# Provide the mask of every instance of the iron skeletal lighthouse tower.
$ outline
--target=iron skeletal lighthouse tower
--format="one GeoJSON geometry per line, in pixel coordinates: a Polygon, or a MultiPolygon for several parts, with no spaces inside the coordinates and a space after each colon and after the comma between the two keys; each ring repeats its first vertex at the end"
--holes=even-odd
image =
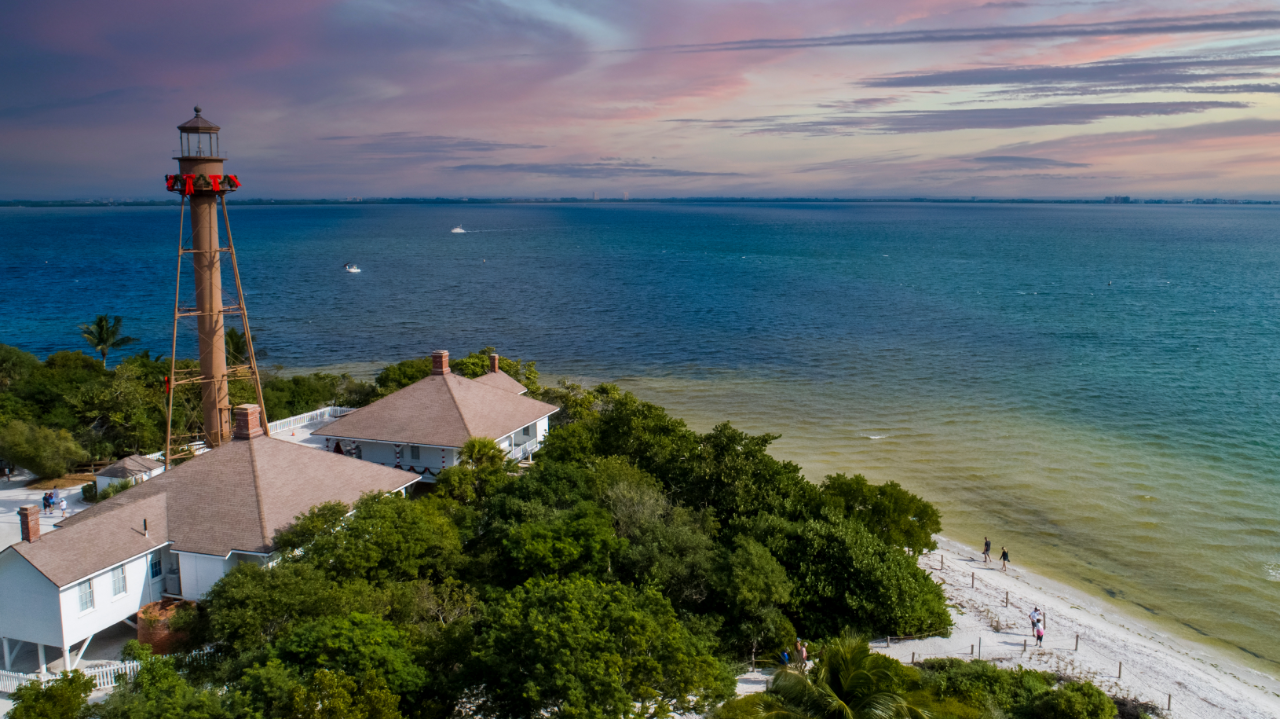
{"type": "MultiPolygon", "coordinates": [[[[195,107],[195,117],[179,126],[179,174],[166,176],[167,189],[182,196],[170,375],[168,381],[166,467],[172,459],[193,453],[192,442],[201,438],[210,449],[230,440],[232,433],[231,381],[248,380],[253,386],[259,406],[263,406],[262,393],[224,196],[240,186],[237,176],[224,174],[218,126],[201,116],[201,107],[195,107]],[[174,399],[183,384],[199,383],[203,433],[193,434],[187,430],[174,434],[174,399]],[[176,357],[178,338],[183,318],[194,317],[198,336],[199,368],[179,367],[176,357]],[[224,304],[222,271],[224,253],[229,260],[235,288],[235,304],[224,304]],[[239,315],[243,329],[228,353],[226,317],[239,315]],[[183,296],[184,257],[189,255],[195,297],[183,296]],[[219,229],[219,209],[226,232],[226,246],[221,245],[219,229]],[[190,230],[185,229],[188,206],[190,211],[190,230]]],[[[260,414],[264,433],[268,431],[265,412],[260,414]]]]}

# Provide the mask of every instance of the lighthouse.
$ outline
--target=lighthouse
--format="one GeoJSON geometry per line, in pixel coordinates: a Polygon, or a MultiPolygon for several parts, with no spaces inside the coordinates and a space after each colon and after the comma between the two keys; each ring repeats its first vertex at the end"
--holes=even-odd
{"type": "MultiPolygon", "coordinates": [[[[192,441],[201,440],[210,448],[221,445],[232,438],[232,412],[229,382],[240,378],[252,381],[260,407],[263,402],[224,196],[240,187],[237,176],[225,174],[219,135],[220,127],[203,117],[198,105],[193,118],[179,125],[179,174],[166,176],[167,189],[182,196],[182,216],[180,220],[178,268],[175,292],[173,353],[171,357],[171,373],[167,384],[169,425],[167,436],[166,462],[174,452],[174,443],[189,449],[192,441]],[[173,434],[173,397],[180,385],[199,382],[203,428],[198,437],[185,433],[173,434]],[[177,368],[178,336],[183,318],[194,318],[198,337],[198,371],[177,368]],[[226,317],[240,316],[246,351],[237,348],[230,363],[228,359],[226,317]],[[224,299],[223,272],[224,257],[228,260],[235,287],[236,303],[228,305],[224,299]],[[183,296],[183,257],[189,255],[195,297],[183,296]],[[219,213],[226,233],[226,245],[221,240],[219,213]],[[187,209],[190,213],[189,234],[185,231],[187,209]]],[[[263,431],[267,431],[265,411],[261,413],[263,431]]]]}

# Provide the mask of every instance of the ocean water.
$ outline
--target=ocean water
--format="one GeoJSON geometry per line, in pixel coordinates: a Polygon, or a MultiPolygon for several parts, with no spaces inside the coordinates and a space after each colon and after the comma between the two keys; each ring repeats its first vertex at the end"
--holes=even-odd
{"type": "MultiPolygon", "coordinates": [[[[558,375],[618,382],[705,430],[723,419],[749,431],[778,433],[775,454],[801,463],[810,479],[841,470],[901,483],[939,505],[947,536],[977,546],[986,534],[1021,566],[1065,580],[1276,676],[1280,674],[1280,252],[1280,209],[1267,207],[864,204],[587,204],[580,205],[322,206],[232,207],[232,219],[254,332],[268,365],[364,369],[442,348],[462,353],[488,345],[558,375]],[[344,262],[357,262],[363,273],[343,273],[344,262]]],[[[121,314],[141,347],[168,354],[177,236],[177,208],[35,209],[0,209],[0,341],[40,354],[83,345],[74,326],[98,313],[121,314]]],[[[178,352],[192,355],[194,332],[187,330],[178,352]]]]}

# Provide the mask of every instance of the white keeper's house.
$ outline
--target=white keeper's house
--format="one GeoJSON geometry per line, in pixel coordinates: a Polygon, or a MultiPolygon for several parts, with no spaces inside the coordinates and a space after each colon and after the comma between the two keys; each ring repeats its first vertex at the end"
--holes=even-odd
{"type": "Polygon", "coordinates": [[[140,455],[133,455],[120,460],[97,472],[95,478],[97,491],[101,492],[114,483],[121,482],[131,485],[148,480],[164,472],[164,464],[154,459],[140,455]]]}
{"type": "Polygon", "coordinates": [[[368,492],[399,492],[422,478],[418,475],[262,435],[257,405],[235,407],[234,439],[68,518],[41,537],[38,506],[21,507],[22,541],[0,551],[0,635],[6,671],[24,641],[37,645],[41,673],[47,668],[46,646],[60,649],[67,668],[75,668],[95,634],[133,617],[145,605],[163,598],[200,599],[218,579],[239,563],[270,564],[274,559],[274,535],[314,506],[331,500],[351,504],[368,492]]]}
{"type": "Polygon", "coordinates": [[[526,460],[539,448],[549,428],[549,417],[559,408],[525,396],[525,386],[498,369],[499,357],[491,354],[489,372],[473,380],[450,372],[448,351],[439,350],[432,353],[432,374],[367,406],[355,410],[310,433],[311,443],[323,438],[323,449],[383,465],[431,476],[459,462],[459,451],[470,438],[481,437],[494,439],[511,459],[526,460]]]}

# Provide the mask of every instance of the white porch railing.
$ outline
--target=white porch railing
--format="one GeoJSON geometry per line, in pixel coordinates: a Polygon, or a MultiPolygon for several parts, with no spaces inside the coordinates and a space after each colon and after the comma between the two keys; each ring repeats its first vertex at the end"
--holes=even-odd
{"type": "Polygon", "coordinates": [[[351,412],[354,408],[337,407],[329,406],[307,413],[268,423],[268,432],[273,433],[301,426],[325,419],[336,418],[351,412]]]}
{"type": "Polygon", "coordinates": [[[540,449],[540,441],[535,439],[524,444],[513,447],[508,453],[508,457],[517,461],[522,461],[531,457],[533,453],[540,449]]]}
{"type": "MultiPolygon", "coordinates": [[[[191,449],[194,455],[199,455],[210,450],[202,440],[193,442],[185,446],[191,449]]],[[[151,454],[145,455],[145,457],[154,461],[163,462],[164,455],[164,451],[159,451],[151,454]]]]}

